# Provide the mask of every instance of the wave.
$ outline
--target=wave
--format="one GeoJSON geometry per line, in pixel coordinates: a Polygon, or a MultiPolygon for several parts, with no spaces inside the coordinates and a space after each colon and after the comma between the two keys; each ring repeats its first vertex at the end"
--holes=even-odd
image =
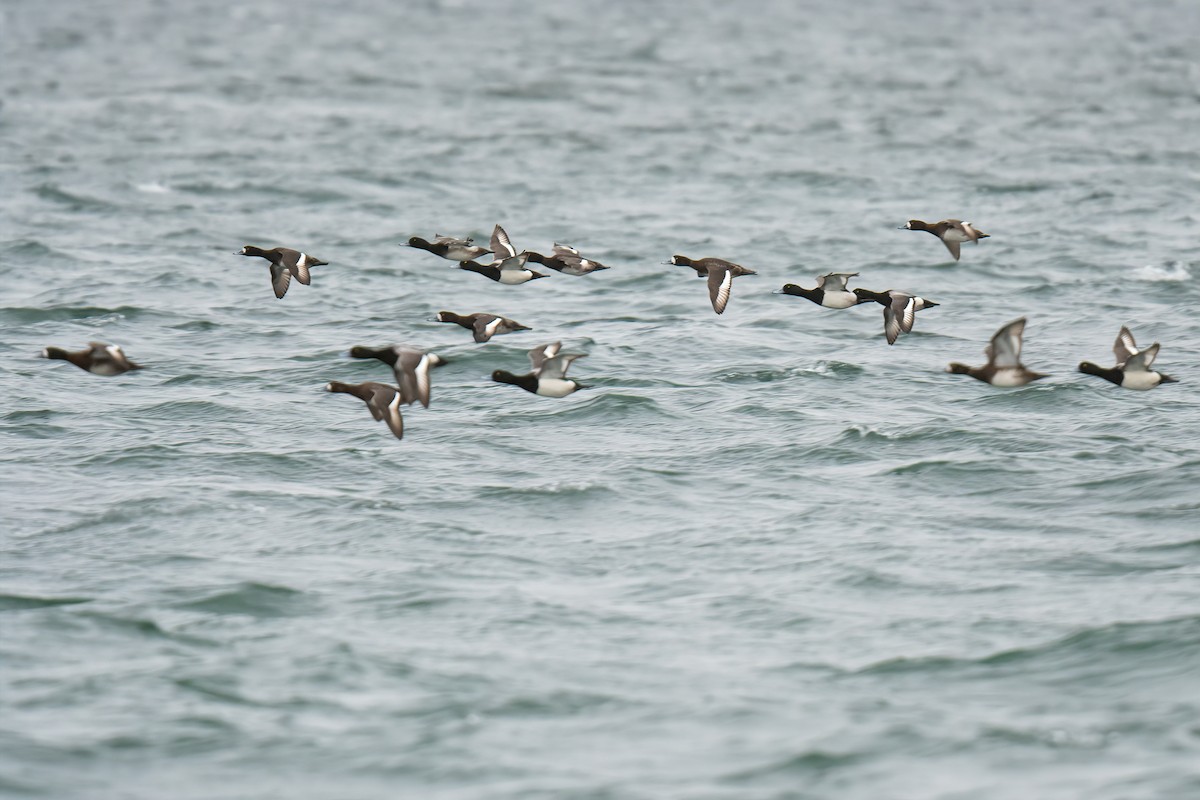
{"type": "MultiPolygon", "coordinates": [[[[856,675],[957,673],[973,675],[980,669],[1021,668],[1022,675],[1028,676],[1041,669],[1052,682],[1074,682],[1081,670],[1098,670],[1121,671],[1121,665],[1129,663],[1139,665],[1156,655],[1185,656],[1200,647],[1200,616],[1185,616],[1171,619],[1116,623],[1090,628],[1035,646],[1004,650],[977,658],[938,656],[890,659],[855,670],[856,675]]],[[[1182,670],[1188,670],[1190,662],[1185,658],[1174,662],[1182,670]]]]}
{"type": "Polygon", "coordinates": [[[87,603],[91,602],[93,598],[75,597],[42,597],[7,594],[0,594],[0,612],[9,611],[17,611],[87,603]]]}
{"type": "Polygon", "coordinates": [[[42,184],[34,189],[34,194],[41,199],[69,207],[73,210],[91,210],[116,208],[116,204],[97,198],[91,197],[65,190],[53,184],[42,184]]]}
{"type": "Polygon", "coordinates": [[[172,607],[178,609],[224,615],[245,615],[260,618],[271,618],[305,616],[313,613],[320,606],[316,598],[308,593],[282,586],[263,584],[255,582],[244,582],[232,589],[226,589],[199,599],[175,603],[172,607]]]}
{"type": "Polygon", "coordinates": [[[47,321],[63,321],[100,318],[137,320],[148,314],[155,313],[154,310],[137,306],[120,306],[113,308],[90,306],[50,306],[48,307],[8,307],[0,308],[0,318],[15,324],[34,324],[47,321]]]}
{"type": "Polygon", "coordinates": [[[855,766],[865,758],[864,754],[847,752],[839,753],[815,749],[788,756],[760,766],[742,770],[724,775],[718,780],[726,784],[757,783],[764,778],[775,776],[785,776],[798,780],[811,780],[831,771],[855,766]]]}
{"type": "Polygon", "coordinates": [[[1192,275],[1187,265],[1180,261],[1168,261],[1161,265],[1149,264],[1133,270],[1132,275],[1134,279],[1149,282],[1178,282],[1191,280],[1192,275]]]}

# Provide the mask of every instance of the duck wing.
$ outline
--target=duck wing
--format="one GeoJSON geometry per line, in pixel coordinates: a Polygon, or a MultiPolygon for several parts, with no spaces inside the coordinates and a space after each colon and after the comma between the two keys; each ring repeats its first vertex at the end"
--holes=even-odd
{"type": "Polygon", "coordinates": [[[846,291],[846,284],[850,278],[858,276],[860,273],[830,273],[820,276],[816,280],[817,288],[821,288],[827,292],[835,292],[846,291]]]}
{"type": "Polygon", "coordinates": [[[1123,326],[1120,331],[1113,345],[1113,351],[1118,365],[1125,363],[1134,355],[1139,351],[1133,336],[1127,327],[1123,326]]]}
{"type": "Polygon", "coordinates": [[[491,250],[495,255],[497,260],[503,260],[517,256],[517,253],[506,232],[498,223],[494,229],[490,242],[491,250]]]}
{"type": "Polygon", "coordinates": [[[270,268],[271,281],[275,296],[280,300],[284,297],[289,287],[292,271],[287,267],[280,263],[271,263],[270,268]]]}
{"type": "Polygon", "coordinates": [[[547,358],[541,363],[540,371],[536,373],[539,380],[544,379],[556,379],[563,380],[570,365],[575,359],[585,356],[587,354],[562,354],[547,358]]]}
{"type": "Polygon", "coordinates": [[[1009,323],[996,332],[985,350],[989,363],[998,368],[1017,368],[1021,366],[1020,361],[1023,335],[1026,319],[1022,317],[1009,323]]]}
{"type": "Polygon", "coordinates": [[[713,309],[718,315],[723,313],[730,297],[732,280],[734,276],[733,272],[730,268],[713,266],[708,269],[708,288],[713,309]]]}

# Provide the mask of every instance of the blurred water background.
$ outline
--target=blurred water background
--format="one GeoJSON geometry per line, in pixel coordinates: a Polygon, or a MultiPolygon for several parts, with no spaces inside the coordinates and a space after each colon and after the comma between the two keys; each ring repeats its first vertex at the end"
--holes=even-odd
{"type": "Polygon", "coordinates": [[[1121,800],[1200,797],[1200,402],[1199,250],[1200,6],[1193,2],[631,2],[198,2],[9,0],[0,14],[0,796],[19,798],[745,798],[1121,800]],[[612,270],[504,287],[396,243],[433,232],[486,238],[498,222],[522,249],[568,241],[612,270]],[[387,380],[386,366],[346,358],[352,344],[429,347],[452,362],[435,373],[432,408],[406,410],[407,436],[399,443],[355,399],[321,391],[327,381],[387,380]],[[894,348],[885,344],[877,305],[835,312],[771,291],[831,271],[860,272],[858,286],[914,290],[938,302],[894,348]],[[1163,347],[1157,364],[1181,383],[1138,394],[1073,371],[1082,358],[1105,363],[1120,325],[1163,347]],[[1053,377],[1016,391],[942,373],[948,360],[978,363],[993,331],[1026,315],[1025,363],[1053,377]],[[489,382],[492,369],[524,370],[528,348],[554,340],[587,355],[571,371],[592,388],[558,401],[489,382]],[[231,255],[244,244],[293,246],[331,262],[277,302],[263,262],[231,255]],[[92,340],[120,343],[147,370],[107,379],[35,357],[47,344],[79,349],[92,340]],[[661,264],[673,253],[731,258],[760,273],[735,280],[729,310],[718,318],[692,271],[661,264]],[[967,218],[992,235],[955,264],[932,236],[895,229],[911,218],[967,218]],[[429,321],[440,310],[498,312],[535,328],[478,345],[462,329],[429,321]]]}

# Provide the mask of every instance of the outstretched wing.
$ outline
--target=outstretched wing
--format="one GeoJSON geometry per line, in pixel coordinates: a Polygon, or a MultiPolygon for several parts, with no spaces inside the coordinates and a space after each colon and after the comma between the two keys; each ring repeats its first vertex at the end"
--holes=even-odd
{"type": "Polygon", "coordinates": [[[534,375],[538,375],[542,369],[545,361],[554,357],[558,354],[561,348],[561,342],[555,342],[550,344],[544,345],[530,350],[528,354],[530,359],[531,367],[531,371],[534,375]]]}
{"type": "Polygon", "coordinates": [[[845,291],[848,280],[859,275],[859,273],[830,273],[816,278],[817,287],[823,289],[827,292],[845,291]]]}
{"type": "Polygon", "coordinates": [[[522,254],[507,257],[502,260],[499,265],[499,270],[520,270],[524,269],[529,257],[527,252],[522,254]]]}
{"type": "Polygon", "coordinates": [[[911,332],[914,323],[917,306],[917,299],[913,295],[893,294],[891,306],[902,331],[906,333],[911,332]]]}
{"type": "Polygon", "coordinates": [[[555,255],[561,256],[570,256],[579,257],[580,255],[578,250],[571,246],[558,243],[554,243],[552,250],[555,255]]]}
{"type": "Polygon", "coordinates": [[[902,331],[901,324],[893,304],[883,307],[883,314],[886,339],[889,345],[893,345],[898,338],[902,331]]]}
{"type": "Polygon", "coordinates": [[[277,299],[283,298],[287,291],[290,283],[291,275],[291,270],[282,264],[272,263],[270,266],[270,270],[272,286],[277,299]]]}
{"type": "Polygon", "coordinates": [[[587,354],[563,354],[546,358],[542,363],[540,369],[537,373],[539,380],[543,379],[558,380],[565,379],[566,372],[572,362],[576,359],[584,356],[587,354]]]}
{"type": "Polygon", "coordinates": [[[396,438],[403,439],[403,422],[400,410],[400,405],[402,401],[401,393],[387,386],[377,385],[373,390],[367,404],[376,420],[384,420],[396,438]]]}
{"type": "Polygon", "coordinates": [[[732,280],[734,276],[732,270],[726,267],[713,266],[708,269],[708,288],[713,309],[718,315],[723,313],[730,297],[732,280]]]}
{"type": "Polygon", "coordinates": [[[1120,331],[1116,340],[1113,346],[1113,351],[1118,365],[1122,364],[1128,361],[1130,357],[1136,354],[1138,350],[1133,336],[1127,327],[1123,326],[1120,331]]]}
{"type": "Polygon", "coordinates": [[[960,259],[960,242],[949,240],[943,237],[939,237],[945,245],[956,262],[960,259]]]}
{"type": "Polygon", "coordinates": [[[990,363],[997,368],[1011,368],[1020,367],[1020,357],[1022,346],[1022,340],[1026,319],[1022,317],[1009,323],[995,333],[985,351],[990,363]]]}
{"type": "Polygon", "coordinates": [[[431,390],[430,373],[435,357],[414,348],[400,348],[396,370],[403,403],[408,404],[418,401],[425,407],[429,407],[431,390]]]}
{"type": "Polygon", "coordinates": [[[497,316],[481,315],[477,316],[473,324],[473,338],[478,343],[486,342],[491,338],[502,323],[502,318],[497,316]]]}
{"type": "Polygon", "coordinates": [[[586,356],[588,353],[566,353],[554,356],[541,362],[541,370],[538,374],[538,379],[561,380],[566,379],[566,368],[571,367],[571,362],[586,356]]]}
{"type": "Polygon", "coordinates": [[[1127,360],[1124,365],[1125,372],[1145,371],[1149,371],[1159,351],[1159,343],[1156,342],[1144,350],[1132,354],[1127,360]]]}
{"type": "Polygon", "coordinates": [[[494,229],[490,242],[492,252],[494,253],[497,260],[503,260],[509,258],[515,257],[517,253],[508,236],[504,229],[498,223],[494,229]]]}

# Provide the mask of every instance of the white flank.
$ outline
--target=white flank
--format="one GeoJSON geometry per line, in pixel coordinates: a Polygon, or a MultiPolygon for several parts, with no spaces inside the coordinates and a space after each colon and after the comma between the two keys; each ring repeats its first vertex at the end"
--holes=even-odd
{"type": "Polygon", "coordinates": [[[995,374],[991,383],[994,387],[1009,388],[1023,386],[1029,382],[1022,374],[1015,369],[1000,369],[995,374]]]}
{"type": "Polygon", "coordinates": [[[499,281],[497,282],[508,285],[517,285],[529,281],[533,276],[531,271],[519,269],[501,269],[499,281]]]}
{"type": "Polygon", "coordinates": [[[1125,371],[1120,387],[1138,391],[1144,391],[1156,387],[1160,382],[1160,378],[1158,373],[1149,371],[1125,371]]]}
{"type": "Polygon", "coordinates": [[[563,397],[571,393],[575,390],[576,385],[574,381],[562,379],[553,379],[543,378],[538,380],[538,386],[536,394],[551,397],[563,397]]]}
{"type": "Polygon", "coordinates": [[[858,297],[853,292],[845,291],[840,291],[834,292],[826,291],[823,296],[821,305],[829,308],[838,309],[842,309],[852,307],[858,303],[858,297]]]}

